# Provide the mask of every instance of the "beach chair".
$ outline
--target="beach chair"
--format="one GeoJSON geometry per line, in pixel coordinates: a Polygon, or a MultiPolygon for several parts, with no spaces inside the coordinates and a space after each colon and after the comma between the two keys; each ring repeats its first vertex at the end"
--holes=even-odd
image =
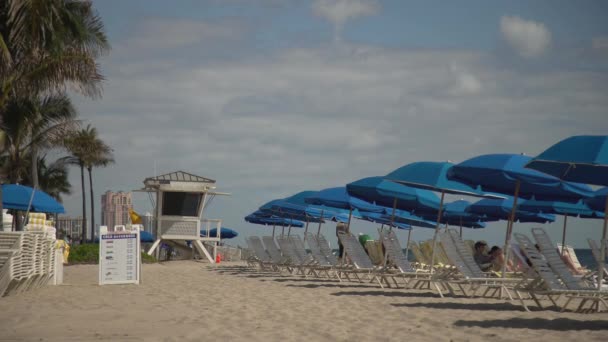
{"type": "Polygon", "coordinates": [[[391,266],[384,271],[399,276],[405,280],[406,285],[408,285],[410,280],[414,279],[415,283],[413,288],[429,288],[430,273],[415,269],[406,257],[395,233],[392,229],[387,232],[382,232],[381,235],[382,244],[384,247],[387,264],[391,266]]]}
{"type": "Polygon", "coordinates": [[[514,233],[513,236],[530,261],[537,275],[535,279],[521,286],[515,288],[515,292],[520,300],[525,310],[530,311],[521,294],[525,293],[529,294],[539,308],[544,309],[540,301],[542,296],[546,296],[557,308],[558,306],[556,300],[559,296],[565,295],[568,299],[560,311],[565,311],[573,299],[579,299],[580,302],[576,312],[583,312],[600,311],[600,305],[608,309],[606,301],[608,295],[608,291],[599,291],[590,287],[585,287],[579,286],[577,282],[572,282],[571,286],[580,287],[576,289],[569,289],[562,280],[559,275],[555,273],[545,258],[535,247],[533,243],[526,235],[519,233],[514,233]],[[585,308],[586,303],[591,303],[590,308],[585,308]]]}
{"type": "MultiPolygon", "coordinates": [[[[600,263],[601,256],[600,252],[600,248],[598,244],[595,240],[589,239],[588,238],[588,243],[590,247],[591,252],[597,265],[601,264],[600,263]]],[[[608,279],[608,268],[604,267],[603,273],[604,275],[604,282],[608,279]]],[[[595,276],[596,278],[597,276],[597,270],[596,272],[595,270],[591,272],[591,277],[595,276]]],[[[602,287],[606,286],[605,283],[602,287]]],[[[605,254],[608,256],[608,253],[605,254]]]]}
{"type": "Polygon", "coordinates": [[[465,296],[476,296],[479,290],[485,289],[481,296],[502,298],[503,293],[507,294],[508,298],[513,299],[510,290],[517,286],[524,279],[516,278],[496,278],[490,273],[484,273],[475,261],[470,249],[461,238],[458,231],[454,229],[447,229],[440,234],[440,242],[451,263],[458,271],[458,276],[452,273],[447,277],[445,276],[439,280],[444,282],[444,287],[448,289],[452,294],[456,294],[452,285],[456,285],[465,296]],[[462,285],[468,285],[470,291],[467,291],[462,285]]]}
{"type": "Polygon", "coordinates": [[[263,236],[262,238],[265,248],[269,255],[272,261],[275,266],[279,271],[286,270],[290,273],[292,273],[294,269],[292,265],[289,257],[282,255],[281,250],[276,246],[275,239],[271,236],[263,236]]]}
{"type": "Polygon", "coordinates": [[[345,275],[348,279],[348,275],[352,275],[358,279],[361,283],[362,279],[358,275],[363,274],[369,277],[370,282],[377,281],[380,286],[384,288],[383,283],[386,283],[390,288],[391,284],[387,279],[391,276],[383,272],[383,268],[378,268],[374,266],[371,260],[356,237],[348,233],[340,232],[338,234],[338,238],[344,247],[345,256],[342,261],[347,258],[350,260],[349,266],[337,268],[340,275],[345,275]]]}
{"type": "Polygon", "coordinates": [[[253,252],[254,256],[251,260],[252,264],[257,264],[261,270],[271,270],[275,271],[279,270],[273,265],[271,258],[265,249],[260,238],[256,236],[252,236],[246,239],[249,249],[253,252]]]}
{"type": "Polygon", "coordinates": [[[411,241],[409,246],[410,248],[409,249],[413,254],[416,261],[415,265],[416,265],[418,269],[425,270],[429,270],[430,268],[430,261],[425,255],[422,251],[419,245],[419,244],[414,241],[411,241]]]}
{"type": "Polygon", "coordinates": [[[285,264],[291,265],[292,275],[294,270],[296,275],[301,275],[305,277],[312,273],[317,276],[313,269],[309,268],[311,260],[297,252],[292,241],[290,237],[286,236],[279,236],[275,238],[275,239],[278,244],[282,254],[285,259],[285,264]],[[307,267],[310,273],[306,272],[307,267]]]}
{"type": "Polygon", "coordinates": [[[338,258],[337,256],[333,254],[332,249],[331,251],[329,243],[326,239],[323,234],[319,234],[316,238],[317,243],[318,241],[319,248],[331,265],[337,266],[339,265],[338,258]]]}
{"type": "Polygon", "coordinates": [[[531,232],[540,249],[541,254],[545,257],[546,261],[551,268],[559,277],[568,289],[582,289],[588,287],[581,276],[575,276],[564,262],[547,233],[543,228],[532,228],[531,232]]]}
{"type": "Polygon", "coordinates": [[[7,295],[12,288],[14,288],[20,276],[21,258],[21,251],[24,240],[24,232],[0,232],[0,297],[7,295]]]}

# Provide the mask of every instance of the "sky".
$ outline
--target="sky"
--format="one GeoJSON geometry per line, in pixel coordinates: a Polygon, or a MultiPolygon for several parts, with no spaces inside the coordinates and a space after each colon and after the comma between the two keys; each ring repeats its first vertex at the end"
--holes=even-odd
{"type": "MultiPolygon", "coordinates": [[[[384,175],[400,166],[417,161],[462,161],[477,155],[492,153],[523,153],[533,156],[571,134],[608,134],[608,3],[603,1],[458,1],[273,0],[141,1],[106,0],[93,2],[104,23],[113,50],[99,60],[105,80],[102,98],[94,100],[73,94],[83,122],[92,124],[114,151],[116,164],[95,171],[96,221],[100,223],[100,195],[106,191],[141,189],[145,177],[181,170],[217,180],[217,189],[232,196],[215,198],[205,216],[224,219],[224,226],[239,230],[240,236],[230,243],[244,245],[243,236],[269,234],[268,228],[246,223],[243,218],[269,200],[290,196],[300,191],[340,186],[364,177],[384,175]]],[[[569,219],[569,243],[584,248],[588,237],[600,239],[601,221],[569,219]]],[[[484,239],[492,244],[503,244],[506,222],[490,224],[486,230],[465,231],[465,239],[484,239]]],[[[67,215],[80,216],[81,204],[79,171],[73,168],[70,177],[74,192],[64,199],[67,215]]],[[[134,193],[134,209],[142,214],[153,208],[147,196],[134,193]]],[[[373,234],[378,227],[355,219],[352,231],[373,234]]],[[[562,217],[546,227],[555,242],[561,239],[562,217]]],[[[430,239],[433,230],[418,228],[411,234],[414,240],[430,239]]],[[[335,243],[334,224],[328,223],[323,230],[335,243]]],[[[515,224],[514,231],[529,232],[530,224],[515,224]]]]}

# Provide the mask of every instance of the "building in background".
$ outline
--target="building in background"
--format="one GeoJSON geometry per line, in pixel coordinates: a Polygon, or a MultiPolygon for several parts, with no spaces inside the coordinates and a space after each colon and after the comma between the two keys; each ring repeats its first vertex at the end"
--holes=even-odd
{"type": "Polygon", "coordinates": [[[131,192],[124,192],[120,191],[116,193],[111,191],[105,191],[107,192],[101,196],[101,215],[102,221],[101,225],[112,227],[119,225],[125,225],[130,223],[129,209],[132,209],[132,203],[131,192]]]}
{"type": "MultiPolygon", "coordinates": [[[[58,238],[69,235],[72,241],[79,241],[82,233],[83,221],[83,217],[74,217],[59,215],[57,221],[55,222],[55,226],[57,230],[57,236],[58,238]]],[[[90,235],[89,229],[87,229],[87,235],[90,235]]]]}

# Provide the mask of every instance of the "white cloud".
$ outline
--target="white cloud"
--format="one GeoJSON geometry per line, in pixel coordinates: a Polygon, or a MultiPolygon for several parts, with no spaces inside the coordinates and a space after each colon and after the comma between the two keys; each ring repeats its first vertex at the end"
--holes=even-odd
{"type": "MultiPolygon", "coordinates": [[[[604,134],[608,129],[605,113],[608,108],[608,74],[601,70],[568,71],[544,70],[532,72],[493,66],[491,55],[473,51],[388,49],[345,45],[276,50],[262,56],[248,54],[237,60],[201,60],[194,49],[188,63],[174,63],[172,57],[153,55],[136,47],[124,44],[121,58],[104,61],[108,80],[102,101],[79,100],[77,104],[83,118],[90,121],[115,150],[117,165],[95,171],[95,194],[109,190],[129,190],[141,187],[144,178],[153,174],[155,164],[158,174],[182,169],[218,180],[219,190],[232,192],[234,197],[217,199],[217,215],[225,220],[226,226],[240,227],[244,216],[271,198],[292,194],[300,190],[338,186],[365,176],[384,174],[406,163],[423,160],[452,160],[456,162],[481,153],[522,152],[534,155],[561,138],[577,134],[604,134]]],[[[66,197],[67,211],[72,214],[79,213],[79,172],[73,172],[74,195],[66,197]]],[[[136,209],[149,210],[145,196],[136,209]]]]}
{"type": "Polygon", "coordinates": [[[356,19],[360,17],[373,15],[379,11],[379,6],[376,1],[364,0],[315,0],[312,5],[313,13],[330,21],[334,26],[334,37],[337,41],[341,39],[340,35],[343,28],[347,21],[356,19]]]}
{"type": "Polygon", "coordinates": [[[537,57],[544,53],[546,49],[550,46],[551,40],[551,33],[543,23],[526,20],[516,16],[502,16],[500,26],[503,36],[511,47],[516,50],[519,55],[526,58],[537,57]]]}

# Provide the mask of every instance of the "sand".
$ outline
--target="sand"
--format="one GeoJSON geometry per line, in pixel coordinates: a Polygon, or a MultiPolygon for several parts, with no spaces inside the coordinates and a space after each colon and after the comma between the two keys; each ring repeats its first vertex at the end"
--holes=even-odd
{"type": "Polygon", "coordinates": [[[590,315],[549,311],[523,312],[519,303],[493,299],[441,298],[428,291],[382,289],[372,284],[349,283],[284,276],[249,270],[241,263],[223,263],[216,266],[194,261],[176,261],[164,263],[143,265],[142,285],[97,285],[97,265],[66,266],[64,285],[47,287],[26,293],[0,299],[0,340],[84,341],[88,340],[135,341],[181,341],[185,340],[248,341],[404,341],[554,341],[571,340],[588,341],[608,339],[608,312],[590,315]]]}

